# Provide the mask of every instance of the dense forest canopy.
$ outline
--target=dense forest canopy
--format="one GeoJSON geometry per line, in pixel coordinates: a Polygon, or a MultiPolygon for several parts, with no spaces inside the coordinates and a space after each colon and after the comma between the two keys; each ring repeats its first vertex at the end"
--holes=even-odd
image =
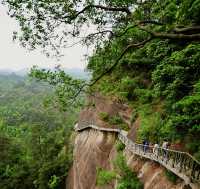
{"type": "Polygon", "coordinates": [[[70,138],[74,123],[76,120],[79,109],[78,108],[65,112],[60,111],[60,109],[47,102],[49,98],[54,98],[53,88],[46,83],[37,82],[26,77],[21,77],[14,74],[10,75],[0,75],[0,89],[1,93],[0,100],[0,189],[9,189],[18,188],[22,189],[33,188],[42,189],[50,188],[52,189],[65,187],[65,179],[72,161],[72,142],[70,138]]]}
{"type": "MultiPolygon", "coordinates": [[[[8,6],[10,16],[16,18],[19,22],[21,29],[18,33],[14,32],[14,38],[18,38],[23,46],[32,49],[39,47],[50,50],[50,49],[55,50],[56,53],[59,53],[59,47],[64,47],[70,37],[83,37],[81,32],[86,25],[96,27],[97,31],[88,35],[82,42],[95,42],[97,47],[109,38],[122,37],[129,31],[137,30],[137,32],[133,32],[131,36],[127,42],[126,47],[131,44],[132,48],[139,42],[147,43],[150,40],[156,38],[160,39],[191,40],[199,40],[200,36],[198,22],[199,24],[199,1],[197,0],[142,0],[127,0],[121,1],[117,0],[107,1],[102,0],[68,1],[61,0],[57,1],[51,0],[26,1],[16,0],[4,0],[3,3],[8,6]],[[143,33],[143,37],[139,38],[138,33],[143,33]]],[[[142,46],[143,44],[136,46],[142,46]]]]}
{"type": "Polygon", "coordinates": [[[20,23],[21,31],[14,34],[14,38],[18,39],[22,45],[30,49],[39,48],[43,48],[47,54],[51,53],[59,55],[61,49],[67,45],[70,37],[80,39],[83,44],[96,46],[92,56],[88,57],[88,69],[93,73],[93,78],[89,83],[85,81],[73,80],[60,72],[55,73],[33,69],[32,76],[49,82],[54,85],[62,84],[68,90],[60,89],[61,99],[67,93],[71,93],[67,97],[70,101],[88,87],[107,95],[117,97],[120,101],[128,103],[135,109],[134,117],[140,117],[141,121],[140,134],[139,139],[147,137],[153,142],[162,140],[165,138],[174,143],[178,143],[185,144],[185,149],[192,153],[198,158],[200,158],[200,145],[199,141],[200,131],[200,23],[200,0],[126,0],[122,1],[118,0],[99,0],[95,1],[91,0],[80,1],[52,0],[25,1],[21,0],[4,0],[4,4],[9,7],[9,13],[11,17],[15,17],[20,23]],[[86,26],[96,28],[94,32],[86,36],[82,36],[82,31],[86,26]],[[57,78],[56,83],[52,82],[57,78]]]}

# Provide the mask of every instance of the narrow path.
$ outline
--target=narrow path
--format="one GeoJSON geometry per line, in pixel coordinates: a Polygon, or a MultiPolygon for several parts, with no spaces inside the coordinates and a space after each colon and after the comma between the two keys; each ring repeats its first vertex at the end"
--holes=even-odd
{"type": "Polygon", "coordinates": [[[93,129],[106,132],[116,132],[120,141],[125,144],[128,149],[133,153],[142,157],[158,162],[158,163],[174,173],[179,177],[184,180],[186,184],[188,184],[192,186],[195,184],[200,184],[200,162],[199,162],[193,157],[189,154],[185,152],[177,151],[168,149],[158,148],[157,148],[156,152],[153,153],[153,146],[149,146],[146,150],[144,145],[135,143],[127,137],[127,132],[123,130],[117,129],[99,127],[95,125],[92,121],[88,122],[82,122],[74,126],[75,131],[80,132],[86,129],[93,129]]]}

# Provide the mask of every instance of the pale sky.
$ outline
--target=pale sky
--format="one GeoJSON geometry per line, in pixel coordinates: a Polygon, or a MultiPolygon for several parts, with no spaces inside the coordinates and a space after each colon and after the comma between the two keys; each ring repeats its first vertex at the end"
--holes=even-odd
{"type": "Polygon", "coordinates": [[[30,52],[25,49],[15,42],[12,41],[12,33],[13,31],[18,29],[18,26],[15,20],[10,18],[7,14],[6,12],[6,8],[4,7],[0,4],[0,70],[5,69],[19,70],[25,68],[29,68],[33,66],[33,65],[37,65],[43,67],[50,67],[50,68],[54,67],[59,64],[66,68],[79,68],[83,69],[86,65],[86,61],[84,60],[84,56],[87,52],[87,48],[80,45],[72,47],[73,48],[66,49],[64,58],[63,56],[60,61],[55,61],[57,60],[48,58],[38,50],[39,51],[34,51],[30,52]]]}

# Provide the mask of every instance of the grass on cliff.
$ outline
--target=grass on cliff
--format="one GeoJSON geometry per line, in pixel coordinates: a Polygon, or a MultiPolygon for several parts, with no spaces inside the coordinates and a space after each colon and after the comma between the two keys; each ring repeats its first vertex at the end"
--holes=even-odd
{"type": "Polygon", "coordinates": [[[110,183],[112,180],[116,179],[116,173],[113,171],[106,170],[102,168],[97,168],[97,185],[99,186],[103,186],[110,183]]]}
{"type": "Polygon", "coordinates": [[[100,112],[99,114],[99,118],[104,121],[111,125],[114,125],[121,129],[126,130],[126,131],[129,130],[128,124],[124,122],[124,121],[121,117],[121,116],[117,114],[112,116],[111,116],[106,112],[100,112]]]}
{"type": "Polygon", "coordinates": [[[106,170],[102,168],[97,168],[97,184],[98,186],[102,186],[106,185],[110,183],[114,180],[117,179],[118,182],[117,189],[143,189],[143,185],[139,180],[137,177],[136,173],[131,170],[127,165],[125,156],[123,155],[123,151],[125,148],[124,144],[119,141],[117,141],[116,146],[117,154],[114,160],[113,159],[114,170],[106,170]]]}
{"type": "Polygon", "coordinates": [[[136,173],[131,170],[128,166],[126,162],[125,155],[124,157],[122,150],[120,153],[119,151],[116,157],[116,158],[113,163],[114,163],[115,169],[117,173],[118,176],[119,174],[117,189],[143,189],[143,185],[139,180],[137,177],[136,173]]]}
{"type": "Polygon", "coordinates": [[[173,173],[170,171],[166,169],[165,170],[165,175],[169,181],[170,181],[174,183],[176,183],[178,179],[178,176],[173,173]]]}

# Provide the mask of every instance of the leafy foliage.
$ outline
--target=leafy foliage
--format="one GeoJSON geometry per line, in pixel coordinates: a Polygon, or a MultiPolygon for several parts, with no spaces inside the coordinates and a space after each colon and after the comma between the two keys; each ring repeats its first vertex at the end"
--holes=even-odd
{"type": "Polygon", "coordinates": [[[108,184],[114,179],[116,178],[116,176],[115,172],[111,171],[108,171],[101,168],[98,168],[97,171],[97,185],[102,186],[108,184]]]}
{"type": "Polygon", "coordinates": [[[123,119],[118,114],[111,116],[106,112],[100,112],[99,115],[100,119],[101,119],[106,122],[110,124],[110,125],[114,125],[121,129],[126,130],[130,129],[129,128],[127,124],[128,123],[125,123],[123,119]]]}
{"type": "Polygon", "coordinates": [[[57,106],[58,106],[61,111],[69,111],[69,108],[73,106],[74,107],[79,107],[83,102],[80,97],[83,91],[81,91],[81,90],[85,84],[86,81],[81,79],[77,79],[70,76],[63,71],[65,70],[57,69],[54,71],[47,70],[43,69],[40,69],[34,66],[31,70],[30,75],[31,77],[36,79],[39,81],[47,82],[55,88],[55,98],[51,100],[49,99],[50,102],[57,106]],[[79,95],[79,98],[76,97],[79,95]]]}
{"type": "Polygon", "coordinates": [[[120,141],[119,140],[116,144],[116,148],[117,152],[123,151],[125,148],[125,144],[124,144],[120,141]]]}
{"type": "Polygon", "coordinates": [[[110,123],[108,124],[115,125],[119,128],[124,130],[128,130],[129,128],[127,123],[125,123],[123,119],[118,115],[113,115],[115,116],[111,116],[108,122],[110,123]]]}
{"type": "Polygon", "coordinates": [[[118,152],[118,154],[115,160],[114,159],[114,164],[117,172],[120,177],[118,180],[118,182],[117,189],[142,189],[143,187],[142,183],[138,180],[137,175],[127,166],[125,158],[122,153],[123,152],[118,152]]]}
{"type": "MultiPolygon", "coordinates": [[[[116,0],[110,0],[104,1],[100,0],[96,1],[91,0],[81,1],[67,1],[61,0],[57,1],[49,0],[43,0],[33,1],[29,0],[25,1],[13,0],[4,0],[2,3],[8,7],[10,16],[15,18],[19,23],[21,31],[17,32],[14,32],[14,39],[18,39],[24,47],[31,49],[40,48],[42,47],[48,56],[50,51],[54,51],[54,55],[60,55],[60,48],[64,48],[69,45],[69,41],[71,37],[84,37],[82,30],[87,26],[95,25],[98,31],[94,34],[90,34],[82,40],[83,43],[89,45],[94,43],[96,47],[100,47],[111,38],[117,36],[124,41],[124,45],[131,41],[136,42],[141,40],[153,33],[146,30],[142,29],[137,25],[142,21],[154,21],[150,23],[156,24],[156,22],[165,24],[157,24],[153,29],[160,32],[162,31],[172,33],[175,28],[183,25],[188,27],[194,23],[199,24],[199,16],[200,0],[185,0],[181,1],[173,0],[146,1],[140,3],[136,0],[131,1],[127,0],[122,1],[116,0]],[[134,35],[129,35],[128,42],[122,34],[130,32],[125,32],[128,27],[136,25],[132,30],[134,35]],[[111,27],[111,31],[107,29],[111,27]],[[139,34],[143,32],[143,36],[139,34]]],[[[104,60],[106,60],[105,64],[108,65],[109,58],[104,60]]],[[[151,25],[144,29],[152,29],[151,25]]],[[[114,48],[115,52],[117,53],[118,49],[114,48]]]]}
{"type": "Polygon", "coordinates": [[[178,178],[175,174],[167,170],[165,170],[165,174],[166,176],[171,182],[176,183],[176,182],[178,178]]]}
{"type": "Polygon", "coordinates": [[[7,76],[0,76],[0,88],[1,92],[0,111],[1,120],[0,123],[0,175],[0,188],[4,189],[33,188],[45,189],[50,188],[54,189],[64,187],[65,178],[71,165],[72,159],[72,146],[70,137],[73,125],[79,109],[75,109],[71,112],[62,112],[50,105],[47,106],[43,104],[44,100],[48,97],[53,97],[53,89],[45,83],[38,83],[12,74],[7,81],[7,76]]]}
{"type": "Polygon", "coordinates": [[[104,121],[108,121],[109,119],[109,114],[106,112],[100,112],[99,115],[100,119],[102,119],[104,121]]]}
{"type": "Polygon", "coordinates": [[[118,183],[117,185],[117,189],[142,189],[143,187],[142,183],[141,183],[137,177],[137,176],[127,165],[126,160],[123,154],[124,146],[125,148],[124,144],[119,141],[116,143],[117,155],[113,162],[114,167],[114,171],[110,171],[100,168],[97,169],[97,185],[102,186],[103,186],[110,183],[113,179],[117,179],[118,183]]]}

